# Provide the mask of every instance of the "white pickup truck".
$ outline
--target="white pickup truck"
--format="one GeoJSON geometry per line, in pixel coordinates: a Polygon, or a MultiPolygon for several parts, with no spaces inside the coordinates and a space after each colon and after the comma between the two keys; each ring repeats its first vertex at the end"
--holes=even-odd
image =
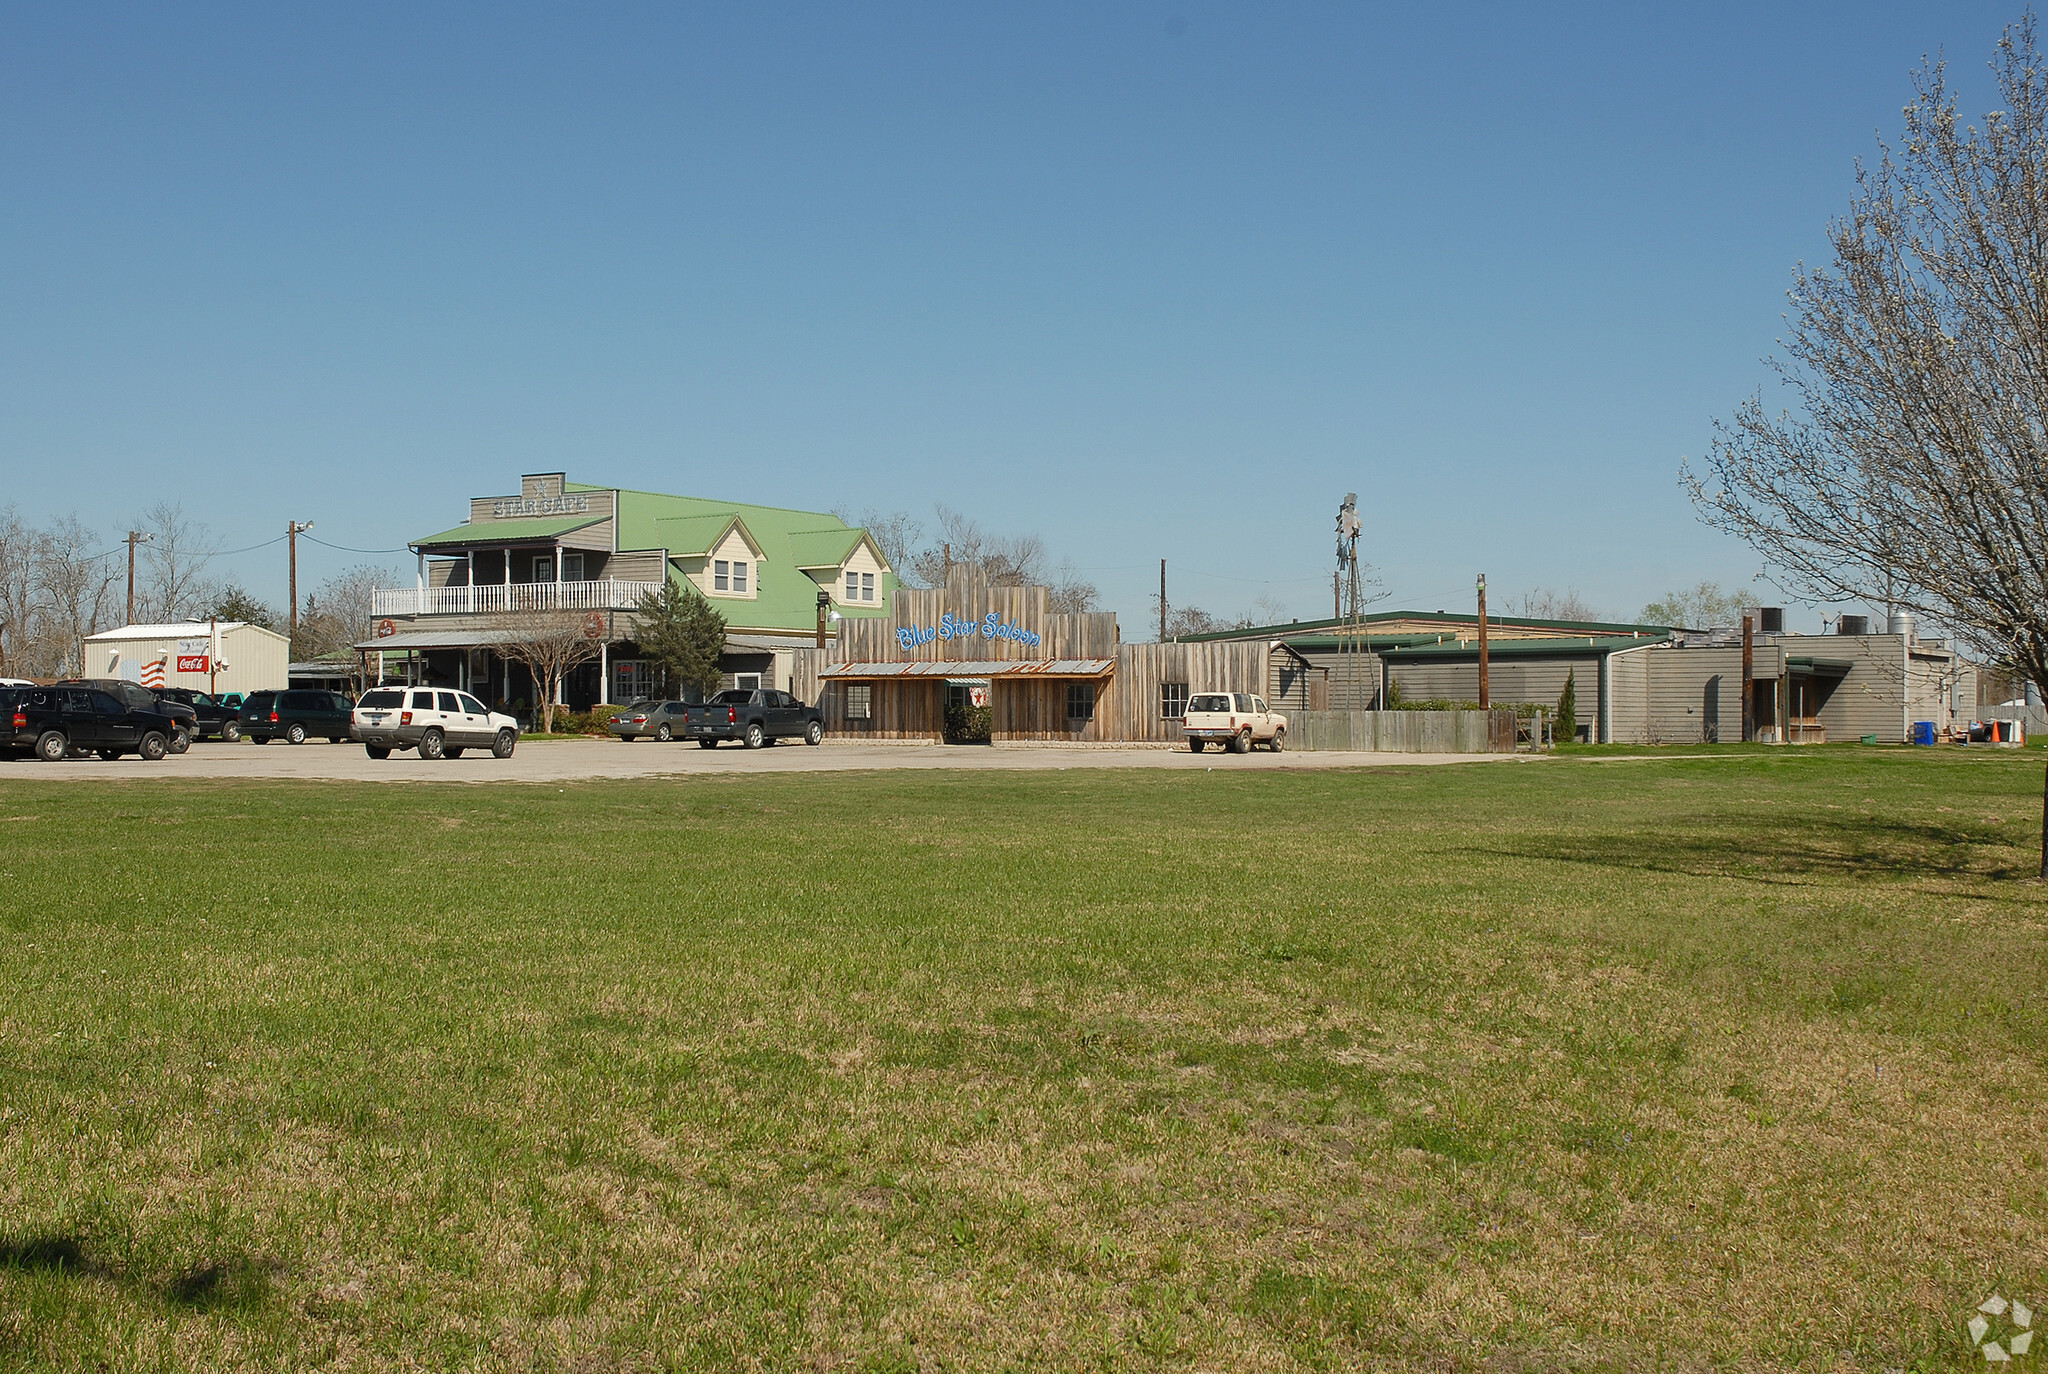
{"type": "Polygon", "coordinates": [[[1286,715],[1271,711],[1263,698],[1243,693],[1196,693],[1189,697],[1183,721],[1183,732],[1192,752],[1202,752],[1211,741],[1235,753],[1247,753],[1254,744],[1262,744],[1275,753],[1284,750],[1288,722],[1286,715]]]}

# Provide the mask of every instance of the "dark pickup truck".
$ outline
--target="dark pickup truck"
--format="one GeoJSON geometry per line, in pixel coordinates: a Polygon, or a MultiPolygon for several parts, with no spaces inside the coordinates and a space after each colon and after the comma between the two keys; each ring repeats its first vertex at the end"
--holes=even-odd
{"type": "Polygon", "coordinates": [[[738,740],[751,750],[780,738],[802,738],[806,744],[819,745],[824,737],[822,711],[798,701],[788,693],[769,689],[736,689],[719,693],[706,704],[688,706],[683,719],[683,735],[696,740],[702,748],[715,748],[721,740],[738,740]]]}

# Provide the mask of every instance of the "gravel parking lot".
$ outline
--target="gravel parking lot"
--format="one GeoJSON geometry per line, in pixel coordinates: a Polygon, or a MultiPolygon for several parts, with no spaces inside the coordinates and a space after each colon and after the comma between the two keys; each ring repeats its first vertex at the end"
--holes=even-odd
{"type": "Polygon", "coordinates": [[[48,763],[29,759],[0,763],[0,780],[49,781],[80,779],[297,779],[342,781],[539,782],[669,775],[904,769],[1022,769],[1137,768],[1301,770],[1500,761],[1506,756],[1304,752],[1194,755],[1183,748],[1147,747],[1092,748],[1061,745],[944,746],[932,744],[828,742],[818,748],[786,743],[756,751],[729,745],[708,751],[687,743],[621,742],[594,740],[523,741],[512,758],[500,761],[481,749],[459,759],[428,762],[408,752],[383,761],[369,759],[360,744],[195,744],[187,754],[152,763],[130,756],[111,763],[95,759],[48,763]]]}

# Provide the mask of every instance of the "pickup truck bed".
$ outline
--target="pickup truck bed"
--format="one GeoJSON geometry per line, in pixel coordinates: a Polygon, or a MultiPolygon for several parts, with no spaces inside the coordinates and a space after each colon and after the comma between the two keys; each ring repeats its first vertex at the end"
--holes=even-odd
{"type": "Polygon", "coordinates": [[[817,707],[805,705],[786,693],[770,689],[736,689],[720,693],[709,702],[688,707],[683,716],[683,734],[705,748],[714,748],[723,740],[739,740],[746,748],[757,748],[781,738],[801,738],[809,745],[819,745],[823,738],[823,714],[817,707]]]}

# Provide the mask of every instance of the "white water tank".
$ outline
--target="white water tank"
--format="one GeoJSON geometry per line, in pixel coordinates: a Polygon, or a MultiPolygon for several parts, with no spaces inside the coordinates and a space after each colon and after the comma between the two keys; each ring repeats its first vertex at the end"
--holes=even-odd
{"type": "Polygon", "coordinates": [[[1894,610],[1889,614],[1887,629],[1888,634],[1902,636],[1910,642],[1917,638],[1917,619],[1910,611],[1894,610]]]}

